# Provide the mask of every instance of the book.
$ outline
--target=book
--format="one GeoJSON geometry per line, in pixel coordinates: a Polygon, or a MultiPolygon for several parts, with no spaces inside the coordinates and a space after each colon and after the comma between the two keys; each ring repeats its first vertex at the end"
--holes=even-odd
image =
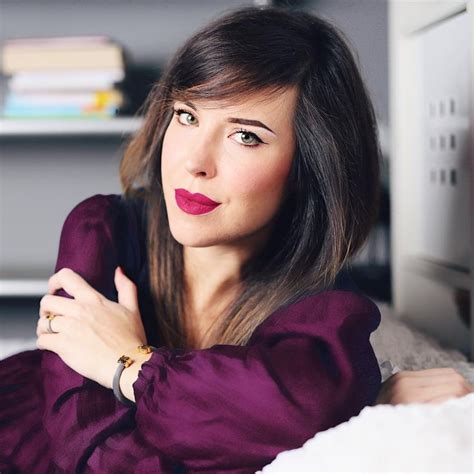
{"type": "Polygon", "coordinates": [[[32,92],[24,93],[15,93],[11,92],[7,95],[5,103],[6,107],[49,106],[71,105],[99,107],[102,106],[114,105],[118,107],[122,105],[124,99],[122,91],[112,89],[112,90],[97,91],[69,93],[54,92],[46,93],[36,93],[32,92]]]}
{"type": "Polygon", "coordinates": [[[117,115],[117,110],[116,106],[104,107],[63,106],[23,106],[9,107],[7,106],[4,110],[4,118],[59,118],[66,117],[87,118],[91,116],[110,117],[117,115]]]}
{"type": "Polygon", "coordinates": [[[125,78],[125,71],[121,68],[115,69],[92,69],[88,70],[72,69],[68,71],[60,70],[47,72],[41,71],[19,72],[8,78],[7,83],[9,90],[16,92],[43,91],[73,91],[96,90],[103,90],[108,89],[115,84],[122,82],[125,78]]]}
{"type": "Polygon", "coordinates": [[[6,47],[4,47],[1,67],[4,75],[11,75],[20,71],[43,71],[83,69],[99,69],[108,68],[113,69],[124,68],[123,50],[118,45],[112,44],[106,44],[101,46],[86,47],[71,49],[66,49],[44,48],[36,50],[28,49],[21,51],[6,47]]]}
{"type": "Polygon", "coordinates": [[[91,44],[95,45],[110,42],[110,38],[103,35],[90,35],[88,36],[68,36],[46,37],[9,38],[4,41],[4,45],[8,47],[21,48],[25,48],[44,47],[69,48],[77,46],[82,47],[82,46],[91,44]]]}

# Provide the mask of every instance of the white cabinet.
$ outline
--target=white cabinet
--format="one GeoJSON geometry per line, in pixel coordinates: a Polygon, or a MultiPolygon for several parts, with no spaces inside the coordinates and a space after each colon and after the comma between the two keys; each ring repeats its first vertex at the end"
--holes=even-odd
{"type": "Polygon", "coordinates": [[[474,92],[473,84],[474,6],[472,1],[393,1],[389,5],[390,34],[389,39],[390,62],[391,162],[392,241],[393,300],[396,313],[434,336],[444,344],[461,350],[474,359],[474,328],[472,322],[473,296],[473,218],[474,202],[472,196],[473,131],[474,92]]]}

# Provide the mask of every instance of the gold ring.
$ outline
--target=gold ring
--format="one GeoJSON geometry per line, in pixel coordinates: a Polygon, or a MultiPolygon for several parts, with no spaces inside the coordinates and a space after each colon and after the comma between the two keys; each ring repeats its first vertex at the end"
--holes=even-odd
{"type": "Polygon", "coordinates": [[[58,314],[53,314],[50,312],[46,312],[46,318],[48,321],[48,327],[47,332],[50,333],[58,333],[58,332],[53,330],[51,326],[51,322],[57,315],[58,314]]]}
{"type": "Polygon", "coordinates": [[[56,314],[54,314],[48,311],[47,313],[46,311],[46,319],[52,320],[53,319],[58,315],[56,314]]]}

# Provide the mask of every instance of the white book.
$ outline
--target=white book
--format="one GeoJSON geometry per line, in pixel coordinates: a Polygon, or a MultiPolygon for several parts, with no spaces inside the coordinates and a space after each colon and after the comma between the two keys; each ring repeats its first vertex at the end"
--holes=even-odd
{"type": "Polygon", "coordinates": [[[122,81],[125,77],[125,73],[123,69],[112,69],[110,70],[98,70],[92,71],[80,70],[49,72],[22,72],[14,74],[7,82],[9,90],[16,92],[39,91],[57,91],[59,90],[66,91],[101,90],[110,88],[115,83],[122,81]]]}

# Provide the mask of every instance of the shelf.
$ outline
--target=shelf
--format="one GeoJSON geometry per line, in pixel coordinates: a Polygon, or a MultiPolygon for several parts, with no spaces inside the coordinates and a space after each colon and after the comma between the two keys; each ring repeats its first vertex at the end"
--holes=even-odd
{"type": "Polygon", "coordinates": [[[36,119],[0,119],[0,141],[4,138],[50,136],[117,136],[131,134],[138,130],[142,123],[143,119],[135,117],[118,117],[107,119],[36,119]]]}
{"type": "Polygon", "coordinates": [[[13,297],[17,296],[24,297],[33,297],[37,296],[39,297],[47,293],[48,289],[48,278],[43,279],[6,279],[0,280],[0,297],[13,297]]]}
{"type": "Polygon", "coordinates": [[[409,270],[443,284],[453,287],[464,289],[470,291],[473,284],[471,273],[467,270],[457,267],[418,256],[413,256],[409,257],[405,257],[404,264],[405,269],[409,270]]]}

